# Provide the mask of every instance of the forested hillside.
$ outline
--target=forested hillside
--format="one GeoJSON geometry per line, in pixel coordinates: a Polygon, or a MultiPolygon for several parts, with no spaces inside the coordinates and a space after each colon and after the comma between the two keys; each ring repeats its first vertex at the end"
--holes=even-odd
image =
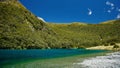
{"type": "Polygon", "coordinates": [[[66,46],[68,48],[74,47],[77,48],[82,47],[84,48],[93,46],[104,45],[108,45],[112,43],[116,43],[120,42],[120,20],[113,20],[112,22],[110,21],[98,24],[82,24],[78,23],[64,24],[48,24],[57,34],[59,38],[63,41],[65,45],[62,46],[66,46]]]}
{"type": "Polygon", "coordinates": [[[95,46],[102,45],[108,45],[112,43],[120,43],[120,20],[115,20],[106,22],[99,24],[89,24],[79,23],[63,24],[59,24],[45,23],[41,20],[38,19],[37,16],[36,16],[29,11],[23,6],[21,4],[18,0],[0,0],[0,49],[40,49],[59,48],[83,48],[95,46]]]}
{"type": "Polygon", "coordinates": [[[4,49],[5,48],[9,49],[13,48],[17,49],[32,48],[36,48],[34,47],[41,48],[47,43],[44,44],[43,41],[44,41],[42,37],[41,39],[41,36],[42,32],[44,36],[44,33],[47,34],[49,33],[50,35],[51,32],[46,26],[44,22],[40,20],[34,15],[23,6],[22,6],[18,0],[0,0],[0,48],[4,49]]]}

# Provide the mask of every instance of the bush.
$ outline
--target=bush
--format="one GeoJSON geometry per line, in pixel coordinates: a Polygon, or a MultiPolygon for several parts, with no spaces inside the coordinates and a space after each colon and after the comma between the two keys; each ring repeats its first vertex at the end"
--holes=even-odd
{"type": "Polygon", "coordinates": [[[118,45],[114,45],[114,46],[112,47],[116,49],[120,47],[118,45]]]}
{"type": "Polygon", "coordinates": [[[116,43],[115,42],[111,42],[110,45],[116,45],[116,43]]]}
{"type": "Polygon", "coordinates": [[[109,46],[109,44],[107,43],[105,43],[104,46],[109,46]]]}

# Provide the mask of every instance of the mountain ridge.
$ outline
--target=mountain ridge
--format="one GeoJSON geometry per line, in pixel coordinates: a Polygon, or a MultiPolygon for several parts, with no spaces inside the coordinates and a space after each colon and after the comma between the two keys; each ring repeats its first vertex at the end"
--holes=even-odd
{"type": "MultiPolygon", "coordinates": [[[[6,0],[0,0],[0,49],[41,49],[60,48],[69,48],[67,49],[76,48],[84,48],[96,46],[101,45],[109,45],[113,43],[119,43],[120,41],[120,20],[115,20],[113,24],[87,24],[75,22],[76,23],[66,24],[56,24],[46,23],[41,20],[38,19],[37,16],[36,16],[28,10],[17,0],[10,0],[12,1],[6,0]]],[[[110,22],[108,21],[108,23],[112,23],[110,22]]]]}

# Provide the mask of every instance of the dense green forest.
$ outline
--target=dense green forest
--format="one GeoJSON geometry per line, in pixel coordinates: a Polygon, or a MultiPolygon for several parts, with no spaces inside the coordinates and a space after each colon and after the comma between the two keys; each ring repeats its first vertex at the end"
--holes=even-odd
{"type": "Polygon", "coordinates": [[[95,46],[102,45],[108,46],[107,45],[116,43],[120,43],[120,20],[116,20],[108,21],[98,24],[86,24],[77,22],[77,23],[66,24],[62,24],[46,23],[41,20],[38,19],[37,16],[36,16],[29,11],[23,6],[20,4],[18,0],[0,0],[0,49],[41,49],[60,48],[83,48],[95,46]]]}

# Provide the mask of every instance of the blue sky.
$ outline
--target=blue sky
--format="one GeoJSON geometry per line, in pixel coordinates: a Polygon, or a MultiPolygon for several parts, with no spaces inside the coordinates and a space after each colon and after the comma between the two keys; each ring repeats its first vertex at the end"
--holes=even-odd
{"type": "Polygon", "coordinates": [[[42,17],[46,22],[63,23],[80,22],[93,23],[97,23],[109,20],[111,20],[115,19],[120,18],[120,0],[20,0],[21,3],[34,14],[37,16],[42,17]]]}

